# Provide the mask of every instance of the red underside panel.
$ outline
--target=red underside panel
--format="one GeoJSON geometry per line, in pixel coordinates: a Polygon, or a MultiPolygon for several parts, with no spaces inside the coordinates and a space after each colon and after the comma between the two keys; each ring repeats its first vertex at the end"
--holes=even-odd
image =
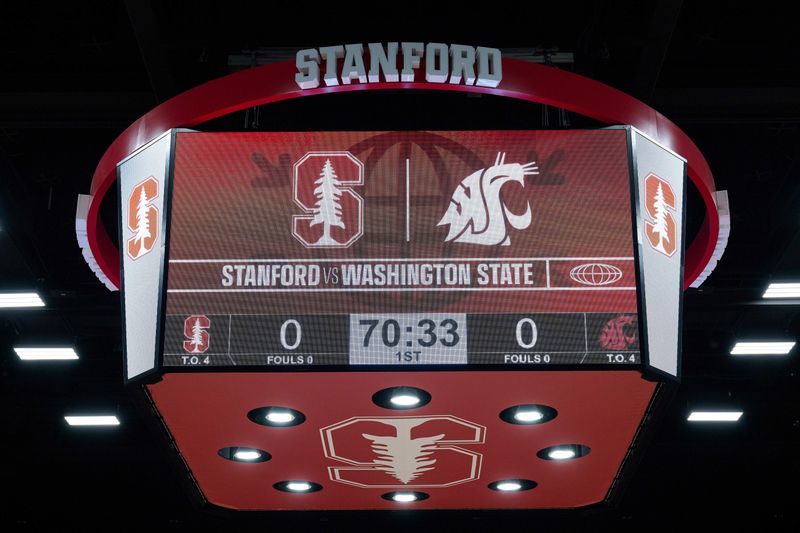
{"type": "Polygon", "coordinates": [[[185,373],[165,375],[162,382],[146,387],[206,498],[214,505],[240,510],[387,509],[406,507],[433,509],[574,508],[604,500],[655,391],[655,383],[644,381],[636,371],[435,372],[269,373],[185,373]],[[412,386],[426,390],[433,398],[422,408],[400,411],[381,408],[372,402],[373,393],[394,386],[412,386]],[[558,410],[557,418],[543,424],[525,426],[506,423],[498,415],[506,408],[521,404],[545,404],[558,410]],[[248,420],[247,412],[262,406],[284,406],[303,412],[306,422],[292,427],[265,427],[248,420]],[[568,461],[547,461],[536,456],[539,449],[562,444],[579,444],[590,447],[588,455],[568,461]],[[217,450],[233,446],[258,448],[273,455],[270,461],[255,463],[234,462],[220,457],[217,450]],[[285,480],[308,480],[323,486],[319,492],[297,494],[278,491],[272,485],[285,480]],[[490,483],[505,479],[528,479],[539,485],[525,492],[499,492],[487,488],[490,483]],[[404,504],[380,498],[390,491],[417,491],[429,494],[429,499],[404,504]]]}

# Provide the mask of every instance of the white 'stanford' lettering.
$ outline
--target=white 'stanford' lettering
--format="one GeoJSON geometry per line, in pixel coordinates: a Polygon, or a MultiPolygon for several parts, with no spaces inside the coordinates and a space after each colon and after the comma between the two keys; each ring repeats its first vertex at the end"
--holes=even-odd
{"type": "Polygon", "coordinates": [[[416,72],[425,60],[425,81],[429,83],[444,83],[486,87],[497,87],[502,79],[502,57],[500,49],[454,44],[411,42],[391,42],[384,45],[380,43],[369,43],[366,47],[359,43],[300,50],[296,55],[296,68],[295,81],[301,89],[310,89],[319,87],[322,81],[327,87],[355,83],[380,83],[415,82],[416,72]],[[369,57],[365,59],[365,51],[369,57]]]}

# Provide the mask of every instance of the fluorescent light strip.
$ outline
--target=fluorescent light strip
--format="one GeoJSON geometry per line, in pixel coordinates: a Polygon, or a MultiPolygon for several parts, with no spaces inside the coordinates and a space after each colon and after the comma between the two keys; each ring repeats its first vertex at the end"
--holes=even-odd
{"type": "Polygon", "coordinates": [[[763,298],[800,298],[800,283],[771,283],[763,294],[763,298]]]}
{"type": "Polygon", "coordinates": [[[69,347],[14,347],[14,350],[20,359],[28,361],[55,360],[77,360],[79,357],[73,348],[69,347]]]}
{"type": "Polygon", "coordinates": [[[39,307],[43,307],[45,304],[37,293],[0,293],[0,308],[16,308],[39,307]]]}
{"type": "Polygon", "coordinates": [[[64,417],[67,423],[71,426],[116,426],[120,425],[120,422],[116,416],[112,415],[108,416],[104,414],[99,416],[66,416],[64,417]]]}
{"type": "Polygon", "coordinates": [[[731,350],[731,355],[786,355],[792,350],[795,345],[795,341],[784,341],[780,342],[737,342],[731,350]]]}
{"type": "Polygon", "coordinates": [[[692,411],[687,419],[689,422],[737,422],[744,413],[741,411],[692,411]]]}

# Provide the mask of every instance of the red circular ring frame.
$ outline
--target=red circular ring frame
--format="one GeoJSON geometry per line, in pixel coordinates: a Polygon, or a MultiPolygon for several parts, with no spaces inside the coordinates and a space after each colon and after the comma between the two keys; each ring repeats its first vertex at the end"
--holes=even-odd
{"type": "MultiPolygon", "coordinates": [[[[107,149],[96,168],[91,185],[91,200],[87,217],[87,230],[90,249],[100,268],[118,288],[120,283],[120,263],[119,252],[99,218],[99,206],[115,180],[117,163],[170,128],[191,127],[209,120],[247,108],[300,97],[339,92],[396,89],[452,91],[488,94],[535,102],[565,109],[610,124],[630,124],[687,159],[688,175],[700,193],[706,208],[706,215],[699,232],[686,250],[684,286],[688,287],[703,271],[710,260],[716,245],[719,231],[719,217],[713,197],[715,187],[711,170],[699,149],[684,132],[664,116],[635,98],[601,83],[563,70],[515,59],[503,59],[503,80],[497,88],[417,82],[352,84],[301,90],[294,81],[296,70],[295,61],[284,61],[245,70],[210,81],[178,95],[156,107],[129,126],[107,149]]],[[[424,61],[417,73],[424,72],[424,61]]]]}

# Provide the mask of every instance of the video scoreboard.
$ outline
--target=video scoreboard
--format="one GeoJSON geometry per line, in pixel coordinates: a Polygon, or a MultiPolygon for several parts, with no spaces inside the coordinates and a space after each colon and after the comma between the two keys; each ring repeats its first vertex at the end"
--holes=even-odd
{"type": "Polygon", "coordinates": [[[122,204],[121,225],[128,378],[152,371],[230,367],[255,370],[350,368],[431,368],[439,366],[532,369],[565,365],[589,368],[607,365],[650,369],[677,376],[682,273],[685,161],[630,127],[594,130],[542,131],[428,131],[208,133],[174,130],[120,163],[118,169],[122,204]]]}

